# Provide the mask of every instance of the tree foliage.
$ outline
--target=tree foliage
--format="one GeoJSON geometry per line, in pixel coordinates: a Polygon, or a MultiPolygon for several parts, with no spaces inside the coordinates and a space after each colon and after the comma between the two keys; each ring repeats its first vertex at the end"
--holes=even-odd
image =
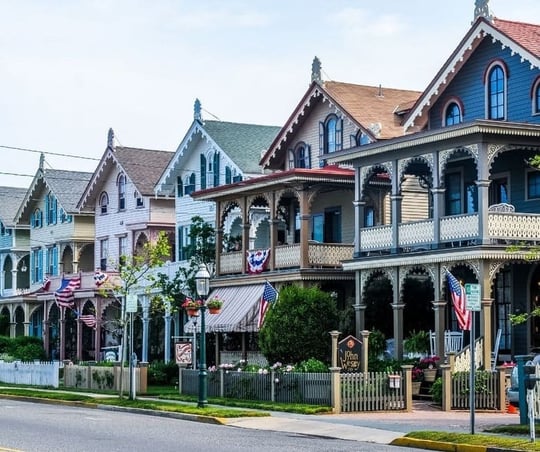
{"type": "Polygon", "coordinates": [[[279,293],[278,300],[272,304],[266,315],[264,323],[259,335],[259,346],[268,362],[298,363],[312,357],[328,364],[331,359],[331,340],[329,332],[338,328],[339,320],[336,305],[331,296],[316,287],[307,288],[291,285],[283,288],[279,293]]]}

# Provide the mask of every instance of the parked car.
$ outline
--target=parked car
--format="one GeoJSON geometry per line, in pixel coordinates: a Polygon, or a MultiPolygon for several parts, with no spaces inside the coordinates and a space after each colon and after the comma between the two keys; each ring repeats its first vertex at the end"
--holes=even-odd
{"type": "MultiPolygon", "coordinates": [[[[519,389],[518,368],[517,364],[512,370],[510,380],[510,387],[507,388],[507,399],[511,404],[515,405],[519,405],[519,389]]],[[[540,365],[540,353],[534,357],[532,361],[527,361],[526,365],[540,365]]]]}

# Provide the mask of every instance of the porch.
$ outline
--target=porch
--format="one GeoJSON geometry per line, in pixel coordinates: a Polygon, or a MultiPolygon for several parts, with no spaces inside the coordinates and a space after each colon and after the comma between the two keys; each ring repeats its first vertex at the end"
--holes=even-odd
{"type": "Polygon", "coordinates": [[[509,245],[513,243],[530,244],[536,244],[539,240],[537,231],[540,230],[540,214],[502,212],[490,211],[487,215],[487,235],[483,236],[481,232],[480,217],[479,213],[441,217],[438,221],[431,219],[399,224],[397,231],[397,246],[393,242],[392,225],[360,228],[360,251],[364,256],[373,253],[389,253],[393,250],[404,253],[440,248],[447,248],[486,244],[495,245],[509,245]]]}

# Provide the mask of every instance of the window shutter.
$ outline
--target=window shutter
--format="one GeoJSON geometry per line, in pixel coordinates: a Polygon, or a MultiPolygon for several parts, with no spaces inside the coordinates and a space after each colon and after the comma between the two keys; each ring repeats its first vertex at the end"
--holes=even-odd
{"type": "Polygon", "coordinates": [[[57,246],[56,245],[53,249],[53,273],[54,275],[58,275],[58,253],[59,251],[57,246]]]}
{"type": "Polygon", "coordinates": [[[336,134],[335,139],[336,147],[336,151],[342,150],[342,145],[343,139],[342,141],[343,135],[343,119],[338,119],[336,122],[336,134]]]}
{"type": "Polygon", "coordinates": [[[31,276],[31,281],[34,282],[35,282],[34,268],[35,268],[34,262],[35,256],[33,250],[30,254],[30,269],[29,269],[31,276]]]}
{"type": "Polygon", "coordinates": [[[305,160],[306,168],[310,169],[311,167],[311,147],[310,145],[306,145],[305,148],[305,152],[306,152],[305,156],[305,160]]]}
{"type": "Polygon", "coordinates": [[[206,168],[206,158],[202,153],[200,156],[200,169],[201,179],[200,181],[201,189],[206,189],[207,185],[206,168]]]}
{"type": "Polygon", "coordinates": [[[177,197],[182,197],[183,195],[183,184],[182,179],[181,177],[177,177],[177,197]]]}
{"type": "Polygon", "coordinates": [[[36,281],[42,281],[43,279],[43,251],[41,248],[38,252],[38,273],[36,281]]]}
{"type": "Polygon", "coordinates": [[[296,164],[295,164],[296,162],[294,150],[291,147],[289,150],[288,148],[289,162],[289,169],[291,169],[295,168],[296,164]]]}
{"type": "Polygon", "coordinates": [[[53,201],[53,224],[57,224],[57,215],[58,203],[56,198],[54,198],[53,201]]]}
{"type": "Polygon", "coordinates": [[[323,155],[324,153],[324,140],[325,130],[325,126],[323,122],[319,122],[319,155],[323,155]]]}
{"type": "Polygon", "coordinates": [[[45,205],[46,219],[46,223],[47,225],[50,224],[51,219],[49,215],[50,201],[50,195],[47,195],[45,198],[45,205]]]}

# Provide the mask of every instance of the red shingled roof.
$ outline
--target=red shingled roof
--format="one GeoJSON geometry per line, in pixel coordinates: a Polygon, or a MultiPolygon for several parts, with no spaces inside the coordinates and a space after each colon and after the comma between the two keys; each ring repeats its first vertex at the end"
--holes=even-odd
{"type": "Polygon", "coordinates": [[[536,25],[527,23],[503,20],[502,19],[494,18],[492,23],[494,27],[506,35],[518,44],[536,56],[540,58],[540,25],[536,25]]]}

